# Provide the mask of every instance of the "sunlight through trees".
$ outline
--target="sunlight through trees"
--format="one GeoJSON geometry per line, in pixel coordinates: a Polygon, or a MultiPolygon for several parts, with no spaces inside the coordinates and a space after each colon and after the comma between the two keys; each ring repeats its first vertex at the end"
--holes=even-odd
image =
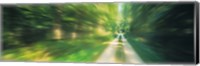
{"type": "Polygon", "coordinates": [[[36,5],[30,4],[8,5],[3,5],[2,9],[3,13],[3,21],[2,42],[3,46],[2,59],[8,61],[41,61],[50,62],[48,61],[57,62],[102,62],[131,63],[152,63],[187,62],[189,63],[194,62],[194,47],[193,43],[194,39],[193,35],[194,31],[194,3],[131,3],[68,3],[64,4],[40,4],[36,5]]]}

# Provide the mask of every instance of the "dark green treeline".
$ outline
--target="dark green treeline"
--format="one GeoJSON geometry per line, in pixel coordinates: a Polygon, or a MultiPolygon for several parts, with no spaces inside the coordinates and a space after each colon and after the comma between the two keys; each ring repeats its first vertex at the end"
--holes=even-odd
{"type": "Polygon", "coordinates": [[[194,8],[195,4],[193,3],[129,3],[131,4],[126,4],[124,5],[124,9],[123,16],[127,18],[125,19],[124,19],[122,24],[130,24],[123,27],[126,32],[127,32],[126,36],[138,53],[142,58],[143,60],[147,62],[168,63],[190,63],[194,62],[194,8]]]}

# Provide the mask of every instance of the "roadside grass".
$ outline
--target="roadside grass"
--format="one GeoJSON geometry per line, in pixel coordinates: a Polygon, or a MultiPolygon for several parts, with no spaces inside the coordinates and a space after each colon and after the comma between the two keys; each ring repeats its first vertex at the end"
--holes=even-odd
{"type": "Polygon", "coordinates": [[[30,46],[18,48],[6,50],[3,50],[2,59],[5,61],[26,61],[51,62],[94,62],[105,48],[106,48],[107,44],[104,44],[104,43],[109,41],[113,39],[112,38],[104,36],[100,36],[102,37],[88,37],[90,38],[85,37],[74,39],[59,40],[55,41],[45,41],[37,42],[30,46]]]}
{"type": "Polygon", "coordinates": [[[137,39],[137,37],[133,37],[126,35],[126,37],[128,41],[135,50],[137,53],[145,63],[160,63],[164,61],[162,57],[160,57],[162,56],[152,50],[150,46],[149,46],[143,42],[135,39],[137,39]]]}

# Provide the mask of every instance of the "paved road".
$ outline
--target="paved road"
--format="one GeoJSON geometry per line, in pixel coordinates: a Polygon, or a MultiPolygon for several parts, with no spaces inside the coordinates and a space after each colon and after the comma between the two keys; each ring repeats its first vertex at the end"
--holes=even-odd
{"type": "Polygon", "coordinates": [[[100,56],[96,61],[96,63],[133,63],[138,64],[143,63],[143,62],[140,57],[139,57],[135,51],[131,46],[122,33],[119,33],[115,39],[109,43],[108,47],[104,50],[100,56]],[[120,39],[121,37],[121,41],[119,41],[120,39]]]}

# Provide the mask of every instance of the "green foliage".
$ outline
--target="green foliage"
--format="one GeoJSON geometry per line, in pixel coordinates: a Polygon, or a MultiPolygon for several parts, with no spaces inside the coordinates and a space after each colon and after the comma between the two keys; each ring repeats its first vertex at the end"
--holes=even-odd
{"type": "Polygon", "coordinates": [[[116,7],[116,4],[62,4],[48,5],[44,5],[40,4],[42,5],[27,5],[7,6],[3,6],[3,26],[3,58],[4,60],[25,61],[44,61],[67,62],[90,62],[95,61],[100,54],[102,50],[106,47],[105,42],[109,41],[114,38],[113,37],[111,33],[108,32],[113,32],[110,29],[114,28],[114,26],[111,27],[110,25],[115,24],[116,7]],[[57,34],[62,34],[62,39],[56,40],[52,39],[55,35],[54,31],[57,30],[57,34]],[[106,10],[100,10],[105,8],[106,6],[106,10]],[[106,19],[102,19],[100,18],[105,18],[106,19]],[[58,31],[58,30],[62,32],[58,32],[58,31]],[[107,10],[109,11],[104,11],[107,10]]]}
{"type": "Polygon", "coordinates": [[[153,3],[149,4],[141,3],[137,3],[133,4],[127,4],[124,6],[128,9],[125,9],[124,16],[130,17],[133,18],[129,22],[130,25],[126,25],[129,26],[127,36],[133,47],[137,50],[139,55],[148,62],[154,61],[155,62],[159,62],[157,61],[164,62],[193,62],[193,57],[194,57],[192,48],[194,48],[192,44],[194,43],[193,40],[193,27],[194,5],[193,3],[185,4],[176,4],[170,3],[164,4],[153,3]],[[156,59],[153,59],[152,59],[144,53],[148,53],[148,55],[156,59]],[[146,51],[144,50],[146,49],[150,49],[152,51],[146,51]],[[159,60],[159,57],[164,60],[159,60]],[[158,56],[158,60],[157,58],[153,56],[158,56]],[[147,45],[147,48],[143,47],[147,45]],[[132,15],[126,15],[128,14],[126,13],[130,14],[132,15]],[[155,53],[150,53],[150,52],[154,52],[155,53]],[[144,49],[141,48],[146,48],[144,49]]]}
{"type": "MultiPolygon", "coordinates": [[[[149,4],[143,3],[129,3],[121,4],[121,6],[117,3],[86,3],[82,4],[78,3],[74,4],[65,4],[43,5],[44,4],[36,5],[25,5],[7,6],[3,6],[3,34],[2,32],[3,40],[3,60],[36,61],[40,61],[71,62],[94,62],[106,46],[107,43],[114,38],[114,35],[116,35],[117,31],[122,31],[132,46],[145,62],[169,62],[173,61],[178,62],[192,62],[194,53],[193,52],[193,33],[193,20],[194,16],[193,11],[194,5],[193,3],[185,4],[175,4],[171,3],[169,4],[161,3],[163,4],[153,3],[149,4]],[[119,7],[123,7],[122,8],[121,12],[119,7]]],[[[115,53],[122,58],[117,58],[123,60],[123,54],[122,47],[115,53]]],[[[118,42],[122,42],[121,40],[118,42]]]]}

